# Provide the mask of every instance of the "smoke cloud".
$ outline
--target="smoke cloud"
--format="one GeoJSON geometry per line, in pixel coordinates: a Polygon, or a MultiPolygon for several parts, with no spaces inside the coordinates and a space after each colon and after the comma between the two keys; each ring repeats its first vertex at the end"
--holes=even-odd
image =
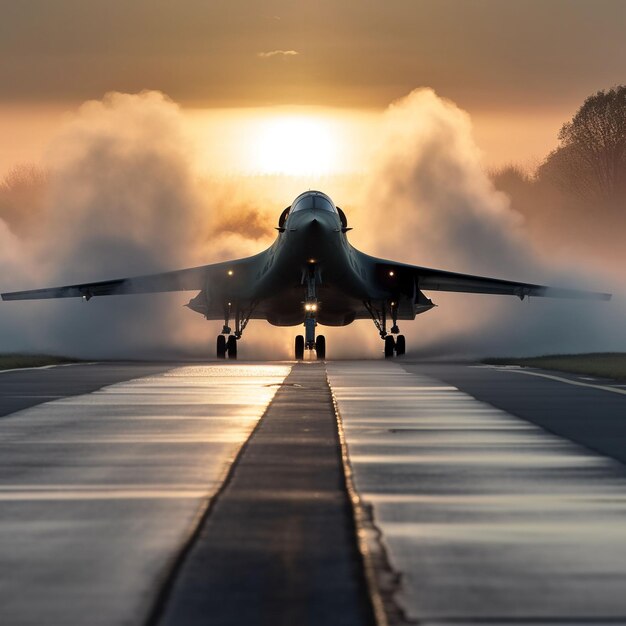
{"type": "Polygon", "coordinates": [[[388,258],[444,269],[531,282],[587,288],[598,291],[613,290],[616,295],[611,303],[539,299],[523,302],[511,297],[436,293],[429,294],[440,307],[402,326],[412,353],[431,356],[448,355],[473,356],[624,349],[626,345],[624,286],[608,273],[591,275],[582,258],[576,258],[575,251],[567,258],[553,259],[549,250],[536,248],[526,229],[521,215],[512,210],[507,196],[495,190],[482,165],[480,152],[474,142],[470,117],[452,103],[440,98],[430,89],[418,89],[390,106],[386,113],[379,142],[372,160],[372,172],[361,206],[359,230],[368,233],[359,238],[358,245],[388,258]]]}
{"type": "MultiPolygon", "coordinates": [[[[526,281],[613,291],[617,294],[610,304],[534,299],[529,303],[501,296],[429,293],[440,307],[401,325],[411,354],[423,356],[479,356],[626,349],[624,281],[609,272],[590,274],[583,259],[560,254],[558,260],[533,244],[521,215],[513,210],[506,194],[496,191],[482,165],[468,114],[428,89],[419,89],[391,105],[385,112],[367,173],[355,179],[304,181],[284,177],[210,178],[197,170],[195,148],[185,132],[180,108],[161,93],[109,94],[103,100],[86,103],[51,144],[46,157],[47,190],[37,209],[37,220],[0,220],[1,291],[113,278],[191,266],[253,254],[271,243],[278,214],[301,189],[314,185],[330,193],[349,215],[352,243],[365,252],[415,264],[526,281]]],[[[0,308],[0,340],[3,351],[53,352],[89,358],[212,356],[214,338],[221,324],[208,322],[182,306],[194,293],[94,298],[88,304],[77,299],[5,303],[0,308]]],[[[347,328],[317,329],[328,336],[330,358],[377,357],[383,346],[371,322],[362,320],[347,328]]],[[[251,322],[241,347],[241,357],[291,358],[293,337],[300,329],[276,329],[263,322],[251,322]]]]}
{"type": "MultiPolygon", "coordinates": [[[[179,107],[160,93],[148,92],[136,95],[109,93],[102,101],[87,102],[49,147],[45,164],[51,175],[39,220],[24,238],[18,238],[4,221],[0,221],[0,260],[3,268],[2,291],[113,278],[191,266],[249,253],[269,241],[268,216],[244,193],[234,191],[228,183],[213,183],[195,172],[193,148],[184,131],[179,107]]],[[[206,322],[182,307],[194,293],[95,298],[88,303],[76,299],[4,304],[0,309],[0,339],[3,351],[55,352],[85,357],[144,357],[184,353],[206,354],[209,345],[197,339],[209,336],[206,322]]]]}

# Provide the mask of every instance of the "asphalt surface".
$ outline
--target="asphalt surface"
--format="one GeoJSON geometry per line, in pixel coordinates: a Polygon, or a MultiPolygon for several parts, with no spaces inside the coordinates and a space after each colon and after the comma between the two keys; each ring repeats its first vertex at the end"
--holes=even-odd
{"type": "Polygon", "coordinates": [[[297,364],[287,378],[238,459],[235,470],[209,512],[194,543],[181,568],[159,623],[168,626],[206,624],[272,626],[363,626],[373,624],[361,561],[356,542],[351,506],[345,488],[336,419],[324,364],[313,363],[297,364]]]}
{"type": "MultiPolygon", "coordinates": [[[[552,411],[560,412],[559,423],[566,424],[569,412],[590,393],[597,400],[589,406],[589,420],[601,414],[606,422],[626,420],[626,396],[614,391],[594,389],[534,376],[491,371],[417,366],[401,362],[329,363],[329,378],[341,415],[357,489],[376,532],[370,534],[370,551],[379,555],[379,586],[389,613],[419,624],[571,624],[626,623],[626,476],[624,465],[552,434],[534,424],[476,398],[448,382],[454,376],[473,381],[491,379],[481,388],[485,397],[497,396],[500,403],[514,409],[527,394],[548,398],[555,394],[562,401],[550,400],[552,411]],[[503,380],[511,397],[497,390],[503,380]],[[545,384],[562,386],[546,392],[545,384]],[[615,411],[604,415],[605,407],[615,411]]],[[[579,438],[586,431],[575,430],[579,438]]]]}
{"type": "Polygon", "coordinates": [[[1,624],[77,624],[372,624],[372,606],[382,607],[392,624],[581,624],[626,623],[626,387],[578,376],[398,360],[317,364],[88,364],[0,373],[0,609],[1,624]],[[355,492],[348,497],[331,391],[336,401],[355,492]]]}
{"type": "Polygon", "coordinates": [[[39,404],[66,397],[90,393],[105,386],[125,381],[130,379],[165,372],[173,366],[164,364],[110,363],[95,363],[91,364],[72,364],[60,366],[4,371],[0,369],[0,417],[39,404]]]}
{"type": "MultiPolygon", "coordinates": [[[[0,422],[0,624],[6,625],[81,625],[142,624],[146,620],[181,549],[197,526],[197,520],[220,487],[227,471],[289,370],[287,365],[182,366],[159,374],[118,383],[95,392],[59,399],[6,416],[0,422]]],[[[39,385],[33,382],[33,371],[25,372],[23,390],[47,388],[54,370],[37,370],[39,385]]],[[[75,380],[91,385],[94,377],[93,365],[69,367],[75,380]]],[[[144,366],[138,366],[133,373],[145,374],[144,366]]]]}
{"type": "Polygon", "coordinates": [[[401,365],[406,371],[433,377],[446,382],[482,401],[604,455],[610,456],[626,464],[626,387],[607,380],[578,375],[535,369],[481,366],[469,366],[465,364],[412,363],[402,361],[401,365]],[[610,392],[600,387],[611,386],[620,393],[610,392]]]}

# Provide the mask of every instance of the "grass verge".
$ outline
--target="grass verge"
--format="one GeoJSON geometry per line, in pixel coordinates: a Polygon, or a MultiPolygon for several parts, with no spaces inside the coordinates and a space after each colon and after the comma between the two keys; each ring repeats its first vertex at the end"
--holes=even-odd
{"type": "Polygon", "coordinates": [[[533,367],[551,370],[622,380],[626,380],[626,353],[591,353],[589,354],[561,355],[551,355],[523,358],[491,358],[483,360],[483,363],[493,365],[516,365],[524,367],[533,367]]]}
{"type": "Polygon", "coordinates": [[[78,362],[79,360],[65,357],[45,355],[4,354],[0,356],[0,370],[33,367],[38,367],[52,365],[64,364],[78,362]]]}

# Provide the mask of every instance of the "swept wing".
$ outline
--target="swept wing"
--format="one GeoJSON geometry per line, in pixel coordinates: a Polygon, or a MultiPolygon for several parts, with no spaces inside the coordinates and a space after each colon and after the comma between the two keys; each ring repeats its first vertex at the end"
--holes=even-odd
{"type": "Polygon", "coordinates": [[[377,266],[380,277],[388,284],[390,279],[396,278],[403,285],[411,284],[423,291],[439,291],[516,296],[522,299],[527,296],[603,300],[610,300],[612,294],[548,286],[474,275],[458,273],[431,268],[379,260],[377,266]]]}
{"type": "Polygon", "coordinates": [[[88,299],[97,296],[138,294],[206,289],[209,281],[224,282],[230,277],[229,272],[233,273],[249,266],[255,257],[251,257],[232,261],[161,273],[102,281],[84,283],[32,290],[2,293],[2,301],[80,297],[88,299]]]}

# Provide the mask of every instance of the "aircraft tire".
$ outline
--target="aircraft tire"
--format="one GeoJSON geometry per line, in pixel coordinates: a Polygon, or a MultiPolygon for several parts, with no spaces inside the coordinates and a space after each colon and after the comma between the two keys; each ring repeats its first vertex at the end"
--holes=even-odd
{"type": "Polygon", "coordinates": [[[395,342],[393,337],[389,335],[385,337],[384,352],[385,358],[392,358],[394,354],[395,342]]]}
{"type": "Polygon", "coordinates": [[[316,340],[315,348],[316,350],[316,355],[318,360],[324,360],[326,357],[326,341],[324,335],[319,335],[316,340]]]}
{"type": "Polygon", "coordinates": [[[406,343],[405,336],[403,335],[398,335],[396,338],[395,347],[397,357],[398,356],[404,355],[406,352],[406,343]]]}
{"type": "Polygon", "coordinates": [[[217,340],[217,348],[216,353],[218,359],[224,359],[226,355],[226,339],[224,335],[218,335],[217,340]]]}
{"type": "Polygon", "coordinates": [[[237,359],[237,341],[235,335],[230,335],[227,342],[226,347],[228,354],[229,359],[237,359]]]}
{"type": "Polygon", "coordinates": [[[302,360],[304,357],[304,338],[301,334],[295,337],[295,360],[302,360]]]}

